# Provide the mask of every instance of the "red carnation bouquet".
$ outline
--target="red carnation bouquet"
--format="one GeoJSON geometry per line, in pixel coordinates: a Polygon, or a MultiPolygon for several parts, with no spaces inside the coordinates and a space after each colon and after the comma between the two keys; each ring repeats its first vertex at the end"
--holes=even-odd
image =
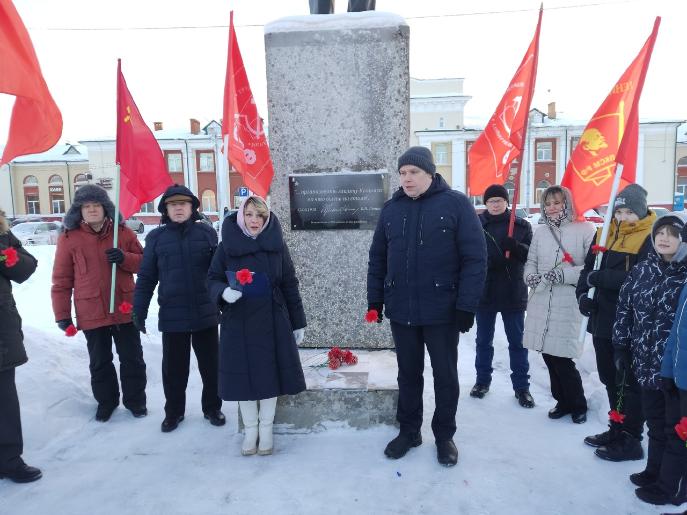
{"type": "Polygon", "coordinates": [[[679,423],[675,425],[674,429],[680,439],[686,442],[687,446],[687,417],[682,417],[679,423]]]}
{"type": "Polygon", "coordinates": [[[0,251],[0,262],[4,262],[5,266],[8,268],[15,266],[19,262],[18,254],[15,248],[11,247],[6,248],[0,251]]]}
{"type": "Polygon", "coordinates": [[[123,314],[128,314],[132,312],[133,305],[126,301],[122,301],[118,307],[118,311],[123,314]]]}
{"type": "Polygon", "coordinates": [[[316,368],[327,367],[332,370],[335,370],[344,365],[351,366],[358,364],[358,358],[350,349],[342,349],[336,345],[327,352],[327,359],[323,362],[310,365],[311,367],[316,368]]]}
{"type": "Polygon", "coordinates": [[[236,274],[236,279],[242,286],[253,282],[252,272],[248,268],[244,268],[237,271],[236,274]]]}
{"type": "Polygon", "coordinates": [[[76,327],[72,324],[70,324],[65,330],[65,335],[68,337],[72,337],[76,335],[78,331],[76,327]]]}

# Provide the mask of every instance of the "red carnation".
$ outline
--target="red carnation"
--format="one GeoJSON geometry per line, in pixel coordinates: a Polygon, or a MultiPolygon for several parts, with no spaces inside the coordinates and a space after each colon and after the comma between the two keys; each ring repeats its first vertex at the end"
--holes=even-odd
{"type": "Polygon", "coordinates": [[[591,249],[593,254],[603,253],[607,251],[608,250],[606,247],[599,245],[595,244],[594,246],[593,244],[591,249]]]}
{"type": "Polygon", "coordinates": [[[626,416],[627,415],[623,414],[616,410],[612,410],[609,414],[609,417],[610,421],[622,424],[626,416]]]}
{"type": "Polygon", "coordinates": [[[19,260],[17,251],[13,247],[9,247],[1,251],[0,250],[0,255],[4,256],[3,262],[4,260],[6,268],[12,267],[17,264],[19,260]]]}
{"type": "Polygon", "coordinates": [[[574,264],[573,258],[572,257],[568,252],[564,252],[562,262],[573,264],[574,264]]]}
{"type": "Polygon", "coordinates": [[[123,314],[128,314],[132,312],[133,305],[127,301],[123,301],[118,307],[118,311],[123,314]]]}
{"type": "Polygon", "coordinates": [[[375,309],[369,309],[365,316],[365,321],[369,323],[372,323],[377,321],[379,316],[378,311],[375,309]]]}
{"type": "Polygon", "coordinates": [[[354,353],[347,349],[343,353],[343,362],[347,365],[353,365],[357,364],[358,360],[357,356],[354,353]]]}
{"type": "Polygon", "coordinates": [[[251,271],[248,269],[244,268],[236,272],[236,278],[241,285],[250,284],[253,280],[251,271]]]}
{"type": "Polygon", "coordinates": [[[679,423],[675,425],[675,431],[680,439],[687,442],[687,417],[682,417],[679,423]]]}
{"type": "Polygon", "coordinates": [[[76,335],[78,331],[76,327],[72,324],[71,324],[66,328],[65,333],[65,335],[69,337],[72,337],[76,335]]]}
{"type": "Polygon", "coordinates": [[[342,350],[337,346],[334,346],[328,353],[329,360],[334,359],[341,361],[343,360],[344,354],[342,350]]]}
{"type": "Polygon", "coordinates": [[[333,370],[337,369],[341,366],[341,362],[338,358],[334,358],[330,357],[328,361],[328,367],[333,370]]]}

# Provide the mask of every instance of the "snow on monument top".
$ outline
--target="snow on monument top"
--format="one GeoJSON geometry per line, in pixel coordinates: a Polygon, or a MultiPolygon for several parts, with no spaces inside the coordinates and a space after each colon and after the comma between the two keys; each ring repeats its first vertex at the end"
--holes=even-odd
{"type": "Polygon", "coordinates": [[[285,32],[312,31],[366,29],[389,27],[396,27],[407,24],[404,18],[396,14],[372,11],[358,12],[324,15],[314,15],[285,17],[266,24],[264,30],[265,34],[285,32]]]}

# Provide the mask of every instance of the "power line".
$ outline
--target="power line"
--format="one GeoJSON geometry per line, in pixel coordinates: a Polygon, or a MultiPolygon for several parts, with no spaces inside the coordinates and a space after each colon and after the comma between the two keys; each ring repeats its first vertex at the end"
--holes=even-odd
{"type": "MultiPolygon", "coordinates": [[[[60,31],[89,32],[114,31],[144,31],[167,30],[188,30],[227,29],[229,24],[222,25],[204,25],[154,26],[128,27],[55,27],[33,28],[33,30],[60,31]]],[[[469,12],[461,13],[415,16],[406,17],[405,20],[418,20],[480,16],[523,13],[526,12],[538,12],[537,8],[525,8],[521,9],[469,12]]],[[[633,3],[637,3],[640,0],[618,0],[616,1],[604,2],[582,3],[573,5],[550,7],[543,9],[546,11],[565,10],[633,3]]],[[[244,24],[242,25],[235,25],[236,28],[262,28],[266,24],[244,24]]]]}

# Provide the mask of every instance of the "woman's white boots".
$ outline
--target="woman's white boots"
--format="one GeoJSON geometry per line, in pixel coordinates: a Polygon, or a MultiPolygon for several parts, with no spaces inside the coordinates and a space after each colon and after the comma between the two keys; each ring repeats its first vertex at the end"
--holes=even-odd
{"type": "Polygon", "coordinates": [[[239,407],[244,427],[244,438],[241,451],[242,455],[247,456],[256,454],[263,455],[269,455],[273,453],[273,423],[275,415],[277,401],[277,397],[260,400],[258,409],[258,401],[239,401],[239,407]]]}
{"type": "Polygon", "coordinates": [[[244,427],[244,438],[241,451],[242,455],[247,456],[256,454],[257,450],[258,430],[258,405],[257,401],[239,401],[239,407],[244,427]]]}

